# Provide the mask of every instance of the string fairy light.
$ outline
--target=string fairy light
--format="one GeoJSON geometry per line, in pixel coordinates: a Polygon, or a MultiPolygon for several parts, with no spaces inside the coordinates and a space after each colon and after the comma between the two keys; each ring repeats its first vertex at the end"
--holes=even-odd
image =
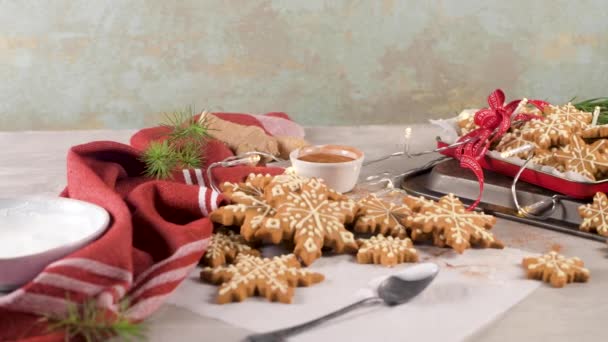
{"type": "Polygon", "coordinates": [[[601,108],[598,106],[596,106],[593,113],[593,117],[591,125],[593,126],[597,125],[597,123],[599,116],[601,108]]]}
{"type": "Polygon", "coordinates": [[[210,113],[206,110],[207,109],[203,110],[199,117],[198,121],[200,122],[198,123],[204,123],[206,121],[207,115],[210,113]]]}
{"type": "Polygon", "coordinates": [[[523,110],[524,107],[528,104],[528,100],[527,98],[523,98],[518,104],[515,110],[513,111],[511,115],[511,119],[512,119],[523,110]]]}
{"type": "Polygon", "coordinates": [[[278,162],[282,162],[283,160],[271,154],[263,152],[253,151],[251,152],[247,152],[243,154],[229,157],[221,161],[215,162],[209,165],[206,172],[209,184],[213,190],[217,192],[221,192],[215,183],[212,172],[213,169],[219,167],[232,167],[241,165],[254,166],[258,165],[262,160],[264,158],[278,162]]]}
{"type": "Polygon", "coordinates": [[[535,149],[535,146],[531,144],[525,144],[523,145],[518,147],[507,151],[501,152],[500,155],[503,158],[508,158],[518,154],[527,152],[531,151],[535,149]]]}

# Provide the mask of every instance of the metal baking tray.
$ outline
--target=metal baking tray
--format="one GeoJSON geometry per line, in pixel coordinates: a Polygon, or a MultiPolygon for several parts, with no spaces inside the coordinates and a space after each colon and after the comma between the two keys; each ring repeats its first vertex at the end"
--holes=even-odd
{"type": "MultiPolygon", "coordinates": [[[[556,210],[546,219],[539,219],[523,217],[519,215],[513,201],[511,190],[512,178],[485,170],[484,175],[485,180],[483,194],[479,207],[488,213],[504,218],[598,241],[606,241],[605,237],[592,233],[582,232],[578,228],[582,220],[578,212],[578,207],[587,202],[577,199],[565,198],[560,201],[556,210]]],[[[479,185],[477,179],[469,170],[461,168],[458,161],[451,158],[436,165],[431,169],[404,177],[401,181],[401,187],[412,195],[420,195],[434,199],[437,199],[448,193],[452,193],[460,198],[463,203],[468,204],[473,203],[479,193],[479,185]]],[[[527,205],[549,198],[556,193],[552,191],[521,181],[518,184],[518,199],[520,204],[527,205]]]]}

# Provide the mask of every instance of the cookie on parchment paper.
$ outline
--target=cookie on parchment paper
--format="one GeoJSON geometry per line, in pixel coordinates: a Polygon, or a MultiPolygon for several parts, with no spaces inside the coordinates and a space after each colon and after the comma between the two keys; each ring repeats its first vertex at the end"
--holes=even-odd
{"type": "Polygon", "coordinates": [[[211,221],[226,226],[240,226],[240,233],[246,241],[254,241],[257,233],[261,228],[270,229],[279,229],[279,221],[275,216],[277,211],[262,197],[255,195],[250,195],[241,191],[237,191],[231,194],[231,199],[233,203],[219,208],[213,211],[210,215],[211,221]]]}
{"type": "Polygon", "coordinates": [[[380,199],[376,195],[372,194],[359,201],[358,206],[357,218],[354,227],[355,232],[364,233],[388,235],[402,238],[407,236],[406,226],[408,218],[412,215],[412,211],[406,204],[399,204],[380,199]]]}
{"type": "Polygon", "coordinates": [[[323,247],[331,248],[336,253],[342,253],[356,251],[357,245],[353,233],[346,229],[345,223],[353,221],[356,210],[356,203],[351,200],[334,201],[330,199],[327,191],[320,191],[305,185],[299,192],[289,193],[284,200],[277,205],[277,218],[280,223],[280,229],[276,230],[264,229],[259,232],[260,236],[270,235],[272,241],[279,241],[284,240],[293,241],[295,245],[294,253],[305,265],[309,265],[321,256],[323,247]]]}
{"type": "Polygon", "coordinates": [[[417,262],[419,257],[417,252],[409,238],[395,238],[391,236],[387,237],[383,235],[377,235],[367,239],[360,239],[357,241],[359,245],[359,249],[356,256],[357,262],[363,264],[376,264],[391,267],[401,263],[412,262],[417,262]]]}
{"type": "Polygon", "coordinates": [[[356,203],[331,189],[318,179],[301,177],[289,174],[271,177],[249,176],[247,182],[235,186],[227,185],[228,189],[234,191],[229,195],[233,203],[219,208],[210,214],[211,221],[227,226],[240,226],[240,234],[249,242],[258,241],[274,243],[291,242],[295,244],[294,253],[305,265],[309,265],[321,256],[323,247],[332,249],[335,253],[356,252],[357,246],[353,233],[346,229],[345,225],[353,222],[357,209],[356,203]]]}
{"type": "Polygon", "coordinates": [[[522,264],[526,270],[528,278],[541,280],[551,284],[554,287],[560,288],[571,282],[587,282],[590,277],[590,273],[588,269],[584,268],[584,262],[580,259],[576,257],[571,258],[567,258],[555,251],[550,251],[549,253],[535,257],[528,257],[523,259],[522,264]]]}
{"type": "Polygon", "coordinates": [[[249,174],[245,181],[237,183],[226,182],[220,185],[220,189],[223,195],[231,200],[234,193],[241,192],[247,195],[252,196],[258,198],[263,198],[266,187],[274,177],[270,175],[256,174],[251,173],[253,174],[249,174]]]}
{"type": "Polygon", "coordinates": [[[318,192],[325,192],[330,200],[346,200],[347,197],[328,187],[321,178],[310,178],[296,175],[292,173],[286,173],[272,177],[265,187],[265,198],[269,203],[283,202],[289,193],[298,193],[304,188],[316,190],[318,192]]]}
{"type": "Polygon", "coordinates": [[[501,249],[505,246],[489,231],[497,221],[495,217],[474,211],[467,211],[461,201],[451,193],[440,198],[438,202],[420,197],[405,197],[404,202],[415,211],[409,223],[412,229],[411,236],[412,240],[417,241],[433,238],[433,244],[441,246],[449,246],[459,253],[472,246],[477,246],[487,248],[497,248],[501,249]]]}
{"type": "Polygon", "coordinates": [[[284,255],[271,258],[263,258],[250,255],[238,254],[235,264],[213,268],[207,267],[201,271],[200,276],[203,281],[219,285],[217,301],[220,305],[234,301],[239,302],[249,297],[256,295],[263,297],[270,301],[278,301],[284,303],[291,303],[296,286],[309,286],[323,281],[324,275],[303,269],[293,254],[284,255]]]}
{"type": "Polygon", "coordinates": [[[211,240],[201,261],[203,265],[214,267],[222,266],[228,263],[232,263],[239,254],[246,254],[255,256],[259,256],[260,252],[249,245],[242,236],[231,231],[227,230],[212,234],[211,240]]]}

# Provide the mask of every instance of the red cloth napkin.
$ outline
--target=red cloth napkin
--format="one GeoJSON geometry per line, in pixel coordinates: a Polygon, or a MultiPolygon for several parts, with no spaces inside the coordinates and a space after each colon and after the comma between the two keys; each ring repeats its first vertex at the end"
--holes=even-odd
{"type": "MultiPolygon", "coordinates": [[[[133,321],[140,321],[149,316],[194,268],[202,256],[208,243],[213,227],[206,215],[223,202],[222,196],[206,186],[208,182],[204,169],[182,170],[175,173],[173,181],[151,180],[141,176],[145,166],[139,160],[139,150],[116,142],[100,141],[77,146],[70,149],[67,159],[67,186],[62,196],[90,202],[104,207],[112,217],[110,226],[102,237],[85,247],[49,265],[34,279],[16,291],[0,297],[0,340],[28,339],[39,341],[63,340],[62,334],[47,335],[46,326],[40,319],[40,314],[63,313],[69,301],[79,303],[93,297],[102,308],[115,313],[119,301],[126,296],[130,304],[127,314],[133,321]]],[[[215,182],[240,181],[250,173],[280,174],[283,170],[275,167],[241,167],[212,169],[215,182]]],[[[204,153],[207,165],[233,154],[222,142],[212,140],[207,145],[204,153]]]]}

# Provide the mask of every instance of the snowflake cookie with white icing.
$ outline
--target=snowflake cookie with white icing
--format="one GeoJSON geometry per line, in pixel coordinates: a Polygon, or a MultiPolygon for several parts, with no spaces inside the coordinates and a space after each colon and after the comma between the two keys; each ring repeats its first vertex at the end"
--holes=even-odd
{"type": "Polygon", "coordinates": [[[404,202],[415,212],[408,222],[412,229],[411,236],[414,241],[428,240],[431,236],[435,245],[443,246],[448,245],[460,254],[472,245],[488,248],[504,248],[503,244],[495,238],[493,234],[489,231],[496,222],[495,217],[474,211],[467,211],[461,201],[451,193],[441,198],[437,202],[420,197],[405,197],[404,202]]]}
{"type": "Polygon", "coordinates": [[[233,262],[238,255],[245,254],[256,256],[260,256],[260,252],[249,245],[242,236],[234,233],[234,232],[228,230],[226,231],[212,234],[210,242],[202,259],[202,264],[211,267],[218,267],[233,262]]]}
{"type": "Polygon", "coordinates": [[[457,120],[458,127],[460,128],[460,136],[463,136],[480,127],[474,121],[476,111],[478,109],[465,109],[458,115],[457,120]]]}
{"type": "Polygon", "coordinates": [[[550,106],[545,107],[544,111],[547,118],[557,120],[566,123],[570,124],[573,128],[575,132],[577,132],[587,127],[591,123],[593,118],[593,113],[581,111],[574,107],[570,102],[565,105],[559,106],[548,105],[550,106]]]}
{"type": "Polygon", "coordinates": [[[217,303],[222,304],[233,302],[239,302],[251,296],[256,295],[263,297],[270,301],[276,301],[284,303],[291,303],[296,286],[309,286],[323,281],[324,275],[301,269],[301,265],[293,254],[279,256],[271,258],[264,258],[243,254],[238,255],[234,264],[215,268],[206,267],[199,273],[202,280],[213,284],[220,285],[217,298],[217,303]]]}
{"type": "Polygon", "coordinates": [[[293,192],[288,194],[283,202],[277,205],[277,217],[280,222],[281,229],[277,230],[265,229],[260,230],[259,234],[261,237],[270,236],[271,241],[286,240],[293,241],[295,245],[294,253],[305,265],[309,265],[322,255],[322,248],[327,247],[338,253],[342,253],[357,250],[357,245],[353,234],[345,228],[345,222],[352,222],[356,209],[356,203],[351,200],[336,201],[330,199],[327,193],[305,185],[299,192],[293,192]]]}
{"type": "Polygon", "coordinates": [[[398,204],[382,200],[372,193],[358,202],[358,209],[356,221],[354,227],[355,232],[362,233],[389,235],[402,238],[407,236],[406,226],[408,217],[412,215],[412,210],[407,206],[403,204],[398,204]]]}
{"type": "Polygon", "coordinates": [[[573,136],[568,145],[560,148],[554,155],[555,160],[563,166],[565,170],[578,173],[592,180],[596,180],[599,172],[606,173],[608,170],[608,157],[604,152],[608,147],[606,140],[599,140],[590,145],[586,144],[584,140],[577,136],[573,136]]]}
{"type": "Polygon", "coordinates": [[[535,151],[540,150],[538,145],[534,139],[530,139],[523,137],[520,132],[514,132],[505,134],[495,148],[496,151],[508,154],[509,157],[516,157],[524,159],[527,159],[531,151],[535,151]],[[526,146],[530,145],[531,149],[521,150],[526,146]]]}
{"type": "Polygon", "coordinates": [[[270,180],[265,189],[265,199],[271,203],[279,203],[285,200],[288,194],[300,192],[304,187],[311,189],[314,189],[319,192],[326,192],[329,199],[334,200],[345,200],[347,197],[329,188],[322,179],[304,177],[289,173],[285,173],[280,175],[275,176],[270,180]]]}
{"type": "Polygon", "coordinates": [[[276,210],[265,200],[261,197],[250,195],[240,191],[231,194],[232,204],[221,207],[213,211],[210,215],[211,221],[226,226],[240,226],[240,233],[246,241],[253,241],[258,231],[263,228],[271,230],[280,230],[278,218],[275,218],[276,210]]]}
{"type": "Polygon", "coordinates": [[[226,198],[231,199],[234,193],[239,192],[258,198],[264,198],[264,190],[268,184],[273,180],[273,176],[266,174],[267,175],[259,174],[252,174],[254,173],[248,175],[248,176],[244,182],[236,183],[226,182],[220,185],[222,193],[226,198]]]}
{"type": "Polygon", "coordinates": [[[584,262],[580,259],[576,257],[571,258],[567,258],[559,254],[555,250],[537,257],[528,257],[523,259],[522,264],[526,270],[528,278],[541,280],[551,284],[554,287],[560,288],[571,282],[587,282],[590,277],[590,273],[588,269],[584,268],[584,262]]]}
{"type": "Polygon", "coordinates": [[[608,138],[608,124],[607,124],[602,125],[588,126],[580,132],[580,136],[585,139],[604,139],[608,138]]]}
{"type": "Polygon", "coordinates": [[[554,154],[558,151],[558,148],[553,148],[549,150],[540,150],[535,152],[532,158],[532,162],[538,165],[550,166],[561,172],[565,172],[564,166],[557,161],[554,154]]]}
{"type": "Polygon", "coordinates": [[[521,133],[524,138],[535,142],[542,149],[547,149],[552,146],[563,146],[568,144],[570,139],[573,135],[575,130],[572,123],[563,121],[564,120],[554,117],[548,117],[543,119],[533,119],[525,123],[521,129],[521,133]]]}
{"type": "Polygon", "coordinates": [[[555,160],[554,155],[557,150],[557,148],[544,149],[539,146],[534,139],[525,138],[520,131],[515,131],[504,135],[500,141],[493,150],[500,152],[505,157],[515,157],[523,159],[528,159],[532,154],[532,162],[538,165],[541,165],[553,167],[562,172],[564,171],[564,167],[555,160]]]}
{"type": "Polygon", "coordinates": [[[386,237],[382,235],[372,236],[370,239],[362,239],[358,240],[359,248],[356,258],[358,263],[365,264],[378,264],[390,267],[400,263],[413,262],[418,262],[418,254],[416,250],[413,246],[412,241],[408,238],[393,238],[392,236],[386,237]]]}
{"type": "Polygon", "coordinates": [[[583,220],[579,228],[583,231],[589,232],[594,231],[603,236],[608,236],[608,199],[605,193],[599,192],[594,195],[593,203],[580,206],[578,209],[579,213],[583,220]]]}

